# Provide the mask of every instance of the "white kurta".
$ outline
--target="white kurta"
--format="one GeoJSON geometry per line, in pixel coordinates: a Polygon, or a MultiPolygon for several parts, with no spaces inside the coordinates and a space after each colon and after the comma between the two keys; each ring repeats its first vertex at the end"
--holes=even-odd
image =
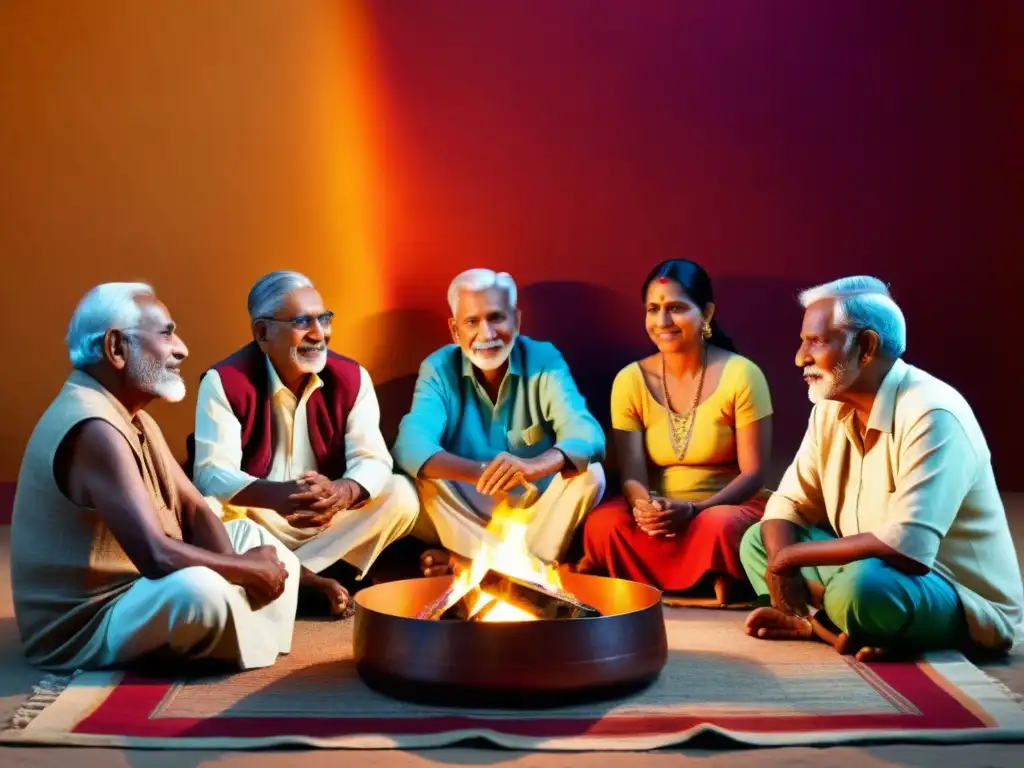
{"type": "Polygon", "coordinates": [[[240,554],[259,546],[274,546],[288,573],[283,594],[273,602],[253,611],[243,588],[228,582],[219,574],[205,567],[187,567],[159,579],[139,578],[123,596],[119,597],[78,662],[80,667],[97,668],[122,666],[157,652],[184,660],[218,660],[246,669],[271,666],[279,656],[291,650],[298,594],[299,566],[296,556],[257,525],[247,520],[234,520],[225,525],[234,550],[240,554]]]}
{"type": "MultiPolygon", "coordinates": [[[[410,532],[420,509],[412,481],[392,473],[393,462],[379,428],[379,406],[370,375],[360,366],[360,387],[345,426],[346,477],[364,487],[369,497],[361,506],[338,513],[326,528],[294,528],[274,510],[250,508],[240,509],[230,506],[230,499],[258,478],[242,471],[241,424],[233,413],[217,371],[209,371],[202,380],[198,392],[195,438],[194,483],[224,520],[243,515],[258,521],[294,552],[308,569],[318,572],[342,558],[364,574],[387,545],[410,532]]],[[[271,362],[267,359],[272,419],[272,460],[266,480],[274,482],[293,482],[309,471],[318,471],[309,435],[306,404],[311,394],[324,385],[319,376],[312,374],[305,390],[298,398],[282,383],[271,362]]]]}

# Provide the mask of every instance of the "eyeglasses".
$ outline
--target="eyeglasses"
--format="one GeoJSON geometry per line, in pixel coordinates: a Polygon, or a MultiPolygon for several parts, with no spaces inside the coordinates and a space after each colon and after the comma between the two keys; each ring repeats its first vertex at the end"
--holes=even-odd
{"type": "Polygon", "coordinates": [[[255,319],[269,322],[284,323],[291,324],[294,330],[305,331],[313,327],[314,322],[318,323],[322,328],[330,328],[334,315],[330,310],[318,315],[313,315],[307,314],[285,319],[263,316],[255,319]]]}

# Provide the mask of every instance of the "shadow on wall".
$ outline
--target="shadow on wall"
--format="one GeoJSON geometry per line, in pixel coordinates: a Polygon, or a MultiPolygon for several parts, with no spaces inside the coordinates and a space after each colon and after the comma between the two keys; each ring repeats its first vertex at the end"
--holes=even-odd
{"type": "Polygon", "coordinates": [[[740,353],[755,362],[764,373],[769,385],[773,407],[773,452],[767,480],[769,487],[777,487],[777,482],[795,454],[806,428],[811,406],[808,400],[806,387],[795,364],[803,312],[797,300],[798,293],[807,286],[802,282],[775,278],[739,276],[716,279],[714,283],[718,316],[723,328],[733,339],[740,353]]]}
{"type": "MultiPolygon", "coordinates": [[[[523,315],[523,334],[553,343],[562,352],[592,413],[606,430],[610,430],[609,394],[616,373],[629,363],[653,352],[653,346],[645,334],[642,302],[605,286],[573,281],[549,281],[522,287],[519,302],[523,315]]],[[[741,353],[759,365],[769,382],[775,414],[772,468],[768,478],[772,487],[795,452],[806,426],[809,409],[805,387],[793,364],[802,313],[795,297],[802,286],[790,281],[749,277],[718,278],[715,287],[720,322],[736,343],[741,353]]],[[[393,444],[402,416],[409,410],[419,363],[434,350],[449,342],[445,313],[422,310],[397,310],[363,319],[351,332],[375,339],[370,358],[362,361],[373,377],[381,407],[381,430],[389,445],[393,444]]],[[[614,449],[610,442],[607,464],[615,471],[614,449]]],[[[344,354],[344,346],[335,342],[334,348],[344,354]]],[[[639,295],[639,286],[631,287],[639,295]]]]}
{"type": "Polygon", "coordinates": [[[368,350],[366,358],[359,360],[368,370],[373,380],[381,411],[381,431],[389,447],[394,442],[401,419],[409,409],[420,362],[432,352],[450,341],[447,326],[447,317],[442,313],[419,309],[400,309],[370,316],[359,321],[351,328],[338,335],[331,347],[336,351],[345,355],[344,339],[358,337],[361,349],[368,350]]]}
{"type": "MultiPolygon", "coordinates": [[[[615,375],[627,364],[652,353],[655,347],[646,334],[639,285],[626,288],[634,297],[594,284],[567,281],[539,283],[523,288],[520,301],[525,334],[552,342],[562,351],[592,412],[606,430],[610,429],[609,395],[615,375]]],[[[796,297],[803,284],[784,280],[755,277],[725,277],[714,280],[718,316],[724,330],[733,338],[740,352],[760,366],[769,383],[774,409],[773,459],[768,479],[773,487],[796,451],[806,426],[809,409],[805,386],[794,365],[802,313],[796,297]]],[[[609,443],[609,465],[614,467],[614,449],[609,443]]]]}

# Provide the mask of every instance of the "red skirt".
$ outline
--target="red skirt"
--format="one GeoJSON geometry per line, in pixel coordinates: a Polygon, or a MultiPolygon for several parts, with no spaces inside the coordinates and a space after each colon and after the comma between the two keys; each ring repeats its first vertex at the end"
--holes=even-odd
{"type": "Polygon", "coordinates": [[[584,572],[647,583],[665,591],[684,591],[692,588],[704,577],[710,575],[727,575],[740,582],[747,581],[739,556],[739,545],[745,531],[763,517],[766,500],[757,497],[739,506],[715,506],[700,512],[682,531],[672,538],[649,536],[638,527],[624,499],[618,498],[602,504],[592,510],[586,519],[584,531],[584,559],[580,565],[584,572]]]}

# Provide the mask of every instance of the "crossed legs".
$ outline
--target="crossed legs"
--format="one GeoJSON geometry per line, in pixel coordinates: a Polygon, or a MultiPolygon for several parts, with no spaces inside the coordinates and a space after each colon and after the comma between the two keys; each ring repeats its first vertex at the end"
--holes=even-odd
{"type": "MultiPolygon", "coordinates": [[[[855,654],[860,661],[876,660],[890,655],[962,647],[968,636],[963,608],[952,584],[934,571],[923,576],[907,575],[881,560],[872,558],[840,566],[825,566],[801,569],[801,574],[807,583],[815,613],[810,619],[789,615],[769,606],[756,609],[747,619],[746,630],[751,635],[766,639],[819,639],[830,644],[843,654],[855,654]]],[[[768,559],[761,535],[761,523],[747,530],[741,543],[740,556],[748,578],[759,596],[769,596],[769,589],[765,577],[768,559]]],[[[818,529],[801,530],[798,541],[831,539],[832,535],[818,529]]]]}

